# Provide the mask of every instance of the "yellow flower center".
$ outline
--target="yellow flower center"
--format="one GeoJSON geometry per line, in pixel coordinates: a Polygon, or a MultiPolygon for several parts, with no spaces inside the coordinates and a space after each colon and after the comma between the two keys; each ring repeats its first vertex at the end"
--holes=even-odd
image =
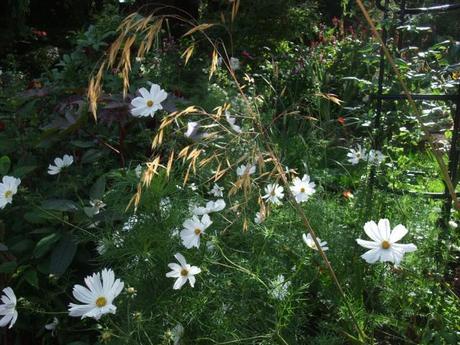
{"type": "Polygon", "coordinates": [[[201,233],[201,229],[197,228],[194,230],[194,232],[196,235],[200,235],[201,233]]]}
{"type": "Polygon", "coordinates": [[[384,249],[388,249],[390,248],[390,244],[389,242],[385,240],[385,241],[382,242],[381,247],[384,249]]]}
{"type": "Polygon", "coordinates": [[[154,103],[152,100],[148,100],[147,102],[147,106],[150,107],[151,107],[155,104],[154,103]]]}
{"type": "Polygon", "coordinates": [[[305,193],[305,188],[302,187],[300,190],[301,193],[305,193]]]}
{"type": "Polygon", "coordinates": [[[273,189],[270,194],[271,196],[275,196],[276,194],[275,190],[273,189]]]}
{"type": "Polygon", "coordinates": [[[10,190],[9,190],[4,193],[4,197],[7,198],[11,197],[13,194],[14,193],[10,190]]]}
{"type": "Polygon", "coordinates": [[[182,277],[183,276],[187,276],[188,274],[188,270],[186,269],[182,269],[180,273],[182,277]]]}
{"type": "Polygon", "coordinates": [[[97,298],[96,303],[95,301],[96,306],[100,308],[104,307],[107,303],[107,302],[106,298],[101,296],[102,297],[97,298]]]}

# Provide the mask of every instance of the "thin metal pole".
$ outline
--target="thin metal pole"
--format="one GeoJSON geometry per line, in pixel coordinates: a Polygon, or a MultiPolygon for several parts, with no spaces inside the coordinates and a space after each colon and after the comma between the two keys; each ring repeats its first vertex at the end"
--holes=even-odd
{"type": "MultiPolygon", "coordinates": [[[[401,0],[400,6],[399,19],[399,26],[403,26],[405,22],[405,18],[406,12],[405,14],[406,4],[406,0],[401,0]]],[[[398,30],[398,55],[400,52],[402,47],[403,41],[403,35],[404,31],[402,30],[398,30]]]]}
{"type": "MultiPolygon", "coordinates": [[[[453,118],[454,122],[450,149],[449,154],[449,160],[448,165],[449,173],[452,183],[455,189],[458,182],[459,165],[460,157],[460,92],[460,86],[459,84],[455,113],[453,118]]],[[[445,186],[445,202],[443,208],[443,214],[442,225],[447,229],[450,217],[452,205],[452,199],[446,184],[445,186]]]]}
{"type": "MultiPolygon", "coordinates": [[[[374,120],[375,137],[373,138],[372,147],[376,150],[381,150],[383,142],[383,137],[382,111],[383,101],[381,97],[383,94],[383,85],[385,73],[385,53],[382,45],[380,49],[379,75],[378,76],[378,86],[376,104],[376,114],[374,120]]],[[[372,206],[373,192],[376,176],[376,165],[372,163],[368,182],[367,201],[366,203],[368,206],[367,212],[370,213],[372,206]]],[[[389,0],[385,0],[383,8],[378,7],[383,10],[383,24],[381,37],[383,42],[387,42],[387,31],[385,27],[388,16],[388,10],[389,0]]]]}

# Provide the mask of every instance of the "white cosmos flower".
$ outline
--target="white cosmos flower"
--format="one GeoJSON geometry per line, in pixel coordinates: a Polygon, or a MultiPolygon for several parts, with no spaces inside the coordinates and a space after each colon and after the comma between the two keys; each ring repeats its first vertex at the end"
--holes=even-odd
{"type": "Polygon", "coordinates": [[[73,317],[80,317],[82,318],[91,317],[99,321],[102,315],[109,313],[115,314],[117,308],[112,304],[114,299],[120,294],[125,284],[118,279],[115,280],[114,272],[110,269],[103,269],[101,273],[95,273],[91,276],[87,276],[85,279],[86,287],[76,284],[73,289],[73,297],[84,304],[79,304],[69,303],[69,315],[73,317]]]}
{"type": "Polygon", "coordinates": [[[107,245],[105,241],[103,240],[99,240],[97,243],[96,249],[99,255],[102,255],[106,253],[107,249],[107,245]]]}
{"type": "Polygon", "coordinates": [[[137,178],[140,178],[142,173],[143,168],[141,164],[138,164],[135,169],[135,173],[137,178]]]}
{"type": "Polygon", "coordinates": [[[174,290],[180,289],[188,280],[191,287],[193,288],[196,280],[195,275],[201,272],[201,269],[196,266],[192,266],[187,263],[183,255],[177,252],[174,256],[178,260],[179,264],[173,263],[168,264],[168,266],[172,271],[166,273],[166,277],[177,278],[173,286],[174,290]]]}
{"type": "Polygon", "coordinates": [[[223,197],[223,192],[224,188],[219,186],[218,184],[214,183],[214,185],[212,189],[207,193],[216,197],[223,197]]]}
{"type": "Polygon", "coordinates": [[[293,195],[294,195],[296,202],[300,203],[303,202],[307,201],[311,195],[315,193],[315,184],[314,182],[310,182],[310,178],[308,175],[304,175],[301,180],[299,177],[294,178],[294,179],[290,188],[293,195]]]}
{"type": "Polygon", "coordinates": [[[243,165],[245,164],[241,165],[237,168],[237,176],[242,176],[245,174],[251,175],[255,173],[256,169],[256,166],[254,165],[243,165]]]}
{"type": "Polygon", "coordinates": [[[282,204],[281,199],[285,198],[284,197],[284,188],[281,186],[275,183],[276,184],[268,184],[265,188],[265,193],[266,193],[262,198],[267,200],[267,201],[276,205],[278,205],[282,204]]]}
{"type": "MultiPolygon", "coordinates": [[[[238,58],[234,57],[230,57],[229,63],[231,68],[231,69],[236,70],[240,69],[240,61],[238,58]]],[[[219,56],[218,61],[218,66],[221,66],[223,61],[223,58],[219,56]]]]}
{"type": "Polygon", "coordinates": [[[204,214],[201,220],[196,216],[193,217],[184,221],[183,225],[184,229],[180,232],[180,236],[182,241],[182,243],[185,247],[189,249],[193,247],[199,248],[200,242],[200,238],[205,231],[212,223],[208,214],[204,214]]]}
{"type": "Polygon", "coordinates": [[[44,326],[45,329],[51,331],[52,336],[55,336],[57,325],[58,327],[59,321],[57,317],[54,317],[52,322],[44,326]]]}
{"type": "Polygon", "coordinates": [[[136,117],[146,117],[148,116],[153,117],[157,110],[162,110],[163,108],[161,104],[167,97],[167,93],[156,84],[152,84],[149,92],[146,88],[141,88],[138,90],[141,96],[135,98],[130,102],[133,107],[131,110],[131,114],[136,117]]]}
{"type": "Polygon", "coordinates": [[[52,175],[56,175],[60,173],[62,169],[67,167],[73,164],[74,160],[73,156],[65,154],[62,159],[58,157],[54,159],[54,163],[55,165],[50,164],[48,168],[48,174],[52,175]]]}
{"type": "Polygon", "coordinates": [[[211,201],[207,202],[205,207],[192,206],[191,210],[194,215],[198,216],[215,212],[218,212],[222,210],[226,207],[226,203],[223,199],[219,199],[215,201],[211,201]]]}
{"type": "Polygon", "coordinates": [[[107,205],[101,200],[97,199],[89,201],[91,206],[92,206],[93,212],[94,215],[99,214],[101,209],[102,209],[107,205]]]}
{"type": "Polygon", "coordinates": [[[256,224],[260,224],[265,220],[265,216],[261,213],[263,212],[256,212],[255,216],[254,221],[256,224]]]}
{"type": "Polygon", "coordinates": [[[230,67],[234,70],[239,70],[240,68],[240,60],[238,58],[234,57],[230,57],[230,67]]]}
{"type": "Polygon", "coordinates": [[[187,123],[187,130],[184,135],[187,137],[192,138],[196,137],[199,129],[200,128],[200,124],[197,122],[192,121],[187,123]]]}
{"type": "Polygon", "coordinates": [[[358,164],[361,160],[365,160],[367,159],[367,155],[365,149],[361,147],[362,146],[358,144],[356,149],[351,148],[347,154],[348,160],[350,164],[354,165],[358,164]]]}
{"type": "Polygon", "coordinates": [[[171,200],[169,197],[165,197],[160,199],[160,203],[159,204],[161,213],[166,217],[169,216],[172,206],[171,200]]]}
{"type": "Polygon", "coordinates": [[[0,304],[0,327],[5,327],[9,324],[9,328],[11,329],[15,323],[18,317],[18,313],[16,310],[17,299],[11,287],[7,287],[2,290],[3,294],[1,297],[2,304],[0,304]]]}
{"type": "Polygon", "coordinates": [[[176,345],[180,344],[180,341],[184,333],[184,326],[183,328],[182,324],[179,323],[172,329],[171,333],[173,342],[174,345],[176,345]]]}
{"type": "Polygon", "coordinates": [[[139,221],[139,217],[138,216],[134,214],[135,215],[130,216],[127,221],[123,224],[122,230],[127,232],[131,231],[138,222],[139,221]]]}
{"type": "Polygon", "coordinates": [[[281,275],[278,275],[274,281],[270,282],[271,288],[269,292],[270,296],[275,299],[280,300],[284,300],[288,294],[288,290],[291,284],[291,282],[289,281],[285,281],[285,279],[284,275],[280,274],[281,275]]]}
{"type": "MultiPolygon", "coordinates": [[[[315,250],[319,250],[318,249],[310,233],[306,234],[308,235],[303,234],[302,237],[307,246],[315,250]]],[[[317,241],[318,241],[322,250],[325,251],[329,249],[327,246],[327,241],[321,241],[319,237],[317,237],[317,241]]]]}
{"type": "Polygon", "coordinates": [[[359,245],[370,250],[361,256],[365,261],[371,264],[378,261],[383,262],[391,262],[397,265],[401,262],[405,253],[414,251],[418,248],[413,244],[402,244],[396,243],[406,235],[408,231],[403,225],[399,224],[391,231],[390,224],[388,219],[381,219],[377,225],[374,221],[367,222],[364,226],[364,231],[373,241],[368,241],[360,239],[356,240],[359,245]]]}
{"type": "Polygon", "coordinates": [[[369,152],[367,157],[369,162],[375,164],[379,165],[380,164],[384,161],[385,157],[382,153],[381,151],[372,149],[369,152]]]}
{"type": "Polygon", "coordinates": [[[241,127],[235,124],[236,120],[236,118],[230,116],[230,112],[229,111],[225,111],[225,114],[226,120],[229,124],[232,129],[236,132],[238,133],[242,133],[241,127]]]}
{"type": "Polygon", "coordinates": [[[0,184],[0,209],[3,209],[8,203],[12,203],[13,197],[17,192],[18,187],[22,181],[18,178],[17,178],[10,176],[4,176],[1,183],[0,184]]]}
{"type": "Polygon", "coordinates": [[[187,125],[187,130],[184,134],[186,137],[192,139],[190,140],[198,141],[209,136],[209,133],[205,132],[200,132],[200,128],[203,127],[197,122],[188,122],[187,125]]]}

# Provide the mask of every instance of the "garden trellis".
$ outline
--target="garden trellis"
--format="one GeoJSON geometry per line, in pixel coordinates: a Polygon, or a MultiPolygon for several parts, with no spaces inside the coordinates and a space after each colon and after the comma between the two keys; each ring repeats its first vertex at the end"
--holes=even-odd
{"type": "MultiPolygon", "coordinates": [[[[453,102],[455,105],[455,109],[452,113],[453,125],[452,135],[448,157],[448,173],[453,185],[454,192],[458,182],[460,155],[460,84],[458,85],[456,94],[387,94],[383,92],[385,77],[385,67],[386,61],[385,50],[383,46],[380,49],[377,93],[371,96],[376,103],[376,112],[373,125],[376,133],[373,143],[374,149],[381,150],[384,140],[386,139],[384,131],[384,120],[382,116],[384,101],[414,100],[415,101],[434,101],[453,102]]],[[[406,23],[407,17],[421,14],[436,13],[443,13],[449,11],[460,11],[460,4],[449,4],[430,7],[408,8],[406,0],[395,1],[397,8],[398,23],[401,27],[406,23]]],[[[444,204],[442,212],[441,224],[446,227],[450,217],[452,205],[452,195],[449,190],[447,183],[444,181],[445,187],[444,193],[432,193],[426,194],[432,197],[444,198],[444,204]]],[[[376,5],[383,13],[383,20],[385,23],[390,14],[390,0],[379,0],[376,5]]],[[[385,45],[388,38],[388,29],[383,25],[381,37],[385,45]]],[[[402,49],[402,36],[403,32],[399,29],[397,46],[399,51],[402,49]]],[[[371,189],[375,181],[375,168],[371,169],[370,181],[371,189]]]]}

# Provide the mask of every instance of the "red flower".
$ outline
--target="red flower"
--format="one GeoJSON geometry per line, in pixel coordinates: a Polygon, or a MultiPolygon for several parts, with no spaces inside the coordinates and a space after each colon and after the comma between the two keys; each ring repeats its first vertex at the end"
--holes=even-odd
{"type": "Polygon", "coordinates": [[[47,36],[47,32],[45,31],[41,31],[34,29],[31,30],[34,35],[38,37],[45,37],[47,36]]]}
{"type": "Polygon", "coordinates": [[[340,19],[334,16],[332,19],[332,24],[333,22],[334,27],[337,27],[339,23],[340,20],[338,20],[340,19]]]}
{"type": "Polygon", "coordinates": [[[344,117],[340,116],[337,120],[341,125],[345,125],[346,120],[345,119],[344,117]]]}
{"type": "Polygon", "coordinates": [[[250,54],[250,53],[245,50],[243,51],[242,51],[241,55],[246,58],[253,60],[254,59],[250,54]]]}
{"type": "Polygon", "coordinates": [[[343,197],[347,200],[351,200],[350,199],[354,198],[354,196],[350,190],[346,190],[342,193],[343,197]]]}

